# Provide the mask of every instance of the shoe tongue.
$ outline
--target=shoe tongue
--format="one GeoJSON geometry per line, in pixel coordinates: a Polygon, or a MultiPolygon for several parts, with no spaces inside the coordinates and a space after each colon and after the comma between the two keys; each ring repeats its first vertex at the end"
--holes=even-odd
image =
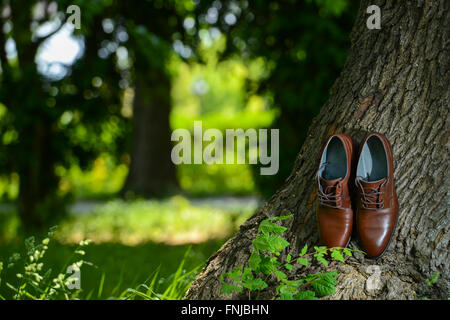
{"type": "MultiPolygon", "coordinates": [[[[368,199],[375,202],[380,202],[380,195],[376,193],[379,192],[379,188],[386,182],[386,178],[377,181],[373,181],[369,182],[361,179],[360,182],[362,186],[365,191],[363,192],[368,192],[367,196],[367,200],[368,199]],[[366,190],[370,187],[370,191],[366,190]],[[375,194],[371,193],[375,192],[375,194]]],[[[377,209],[378,207],[376,203],[372,204],[366,204],[367,208],[370,208],[377,209]]]]}
{"type": "Polygon", "coordinates": [[[339,182],[343,179],[342,178],[338,178],[333,180],[327,180],[322,177],[320,177],[320,181],[322,185],[323,186],[325,187],[336,186],[338,182],[339,182]]]}
{"type": "Polygon", "coordinates": [[[363,187],[366,188],[372,188],[377,189],[383,184],[386,182],[386,178],[383,178],[383,179],[376,181],[370,181],[372,182],[366,181],[361,179],[360,181],[363,187]]]}
{"type": "Polygon", "coordinates": [[[341,206],[342,202],[336,197],[341,194],[342,190],[342,185],[338,182],[342,181],[342,178],[339,178],[331,180],[327,180],[322,177],[320,177],[320,183],[319,187],[321,191],[321,193],[323,193],[325,197],[331,197],[329,201],[332,201],[334,205],[339,206],[337,205],[341,206]]]}

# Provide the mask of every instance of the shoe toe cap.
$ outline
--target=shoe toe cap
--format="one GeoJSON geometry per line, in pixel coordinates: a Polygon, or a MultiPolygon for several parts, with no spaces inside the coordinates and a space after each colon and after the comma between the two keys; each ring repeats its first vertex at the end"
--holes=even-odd
{"type": "Polygon", "coordinates": [[[384,228],[379,228],[373,227],[375,228],[365,228],[364,232],[360,232],[360,237],[362,245],[368,256],[372,258],[376,258],[382,255],[387,248],[388,247],[391,234],[388,229],[384,228]]]}

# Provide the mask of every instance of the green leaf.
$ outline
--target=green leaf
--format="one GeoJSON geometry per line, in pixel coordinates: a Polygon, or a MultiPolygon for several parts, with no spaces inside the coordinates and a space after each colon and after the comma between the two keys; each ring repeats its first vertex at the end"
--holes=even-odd
{"type": "Polygon", "coordinates": [[[350,249],[346,248],[343,249],[344,254],[349,255],[347,256],[352,256],[352,253],[350,249]]]}
{"type": "Polygon", "coordinates": [[[286,293],[280,294],[280,297],[276,300],[294,300],[293,295],[292,293],[288,292],[286,293]]]}
{"type": "Polygon", "coordinates": [[[335,293],[335,286],[331,283],[327,281],[324,279],[319,279],[315,281],[312,284],[313,287],[318,296],[321,297],[327,296],[332,294],[335,293]]]}
{"type": "Polygon", "coordinates": [[[288,219],[294,216],[295,215],[292,214],[283,216],[275,217],[273,217],[267,218],[271,221],[280,221],[288,219]]]}
{"type": "Polygon", "coordinates": [[[259,278],[258,278],[254,280],[254,285],[257,290],[262,290],[268,287],[267,283],[263,280],[259,278]]]}
{"type": "Polygon", "coordinates": [[[321,247],[314,246],[314,248],[317,253],[326,254],[327,254],[328,248],[325,246],[319,246],[321,247]]]}
{"type": "Polygon", "coordinates": [[[255,278],[255,279],[248,280],[242,283],[242,286],[250,290],[262,290],[266,288],[268,286],[266,282],[259,278],[255,278]]]}
{"type": "Polygon", "coordinates": [[[287,279],[287,275],[283,272],[279,270],[275,270],[274,273],[278,281],[281,281],[287,279]]]}
{"type": "Polygon", "coordinates": [[[225,294],[229,294],[234,291],[236,291],[240,293],[242,292],[242,288],[238,286],[231,284],[227,283],[223,283],[222,288],[221,286],[221,291],[225,293],[225,294]]]}
{"type": "Polygon", "coordinates": [[[326,268],[327,266],[328,268],[329,264],[327,260],[323,258],[324,257],[320,255],[316,257],[317,261],[321,262],[326,268]]]}
{"type": "Polygon", "coordinates": [[[285,284],[290,286],[296,289],[294,290],[297,290],[299,286],[301,286],[304,282],[304,280],[302,279],[298,280],[285,280],[284,282],[285,284]]]}
{"type": "Polygon", "coordinates": [[[268,250],[274,253],[276,252],[278,253],[280,252],[290,244],[290,243],[283,238],[279,236],[271,236],[269,239],[269,243],[271,248],[268,250]]]}
{"type": "Polygon", "coordinates": [[[300,256],[302,256],[306,254],[308,247],[308,246],[306,243],[305,245],[302,249],[299,255],[300,256]]]}
{"type": "Polygon", "coordinates": [[[283,266],[288,270],[290,271],[294,268],[293,267],[291,264],[287,263],[283,266]]]}
{"type": "Polygon", "coordinates": [[[269,237],[267,234],[263,234],[256,237],[252,242],[255,249],[260,250],[267,250],[271,249],[271,245],[269,242],[269,237]]]}
{"type": "Polygon", "coordinates": [[[308,260],[305,258],[298,258],[297,260],[297,264],[298,263],[304,266],[308,266],[308,260]]]}
{"type": "Polygon", "coordinates": [[[261,259],[261,262],[259,267],[259,271],[262,272],[267,275],[275,271],[280,264],[275,257],[269,258],[271,257],[266,257],[266,256],[262,254],[260,255],[261,259]]]}
{"type": "Polygon", "coordinates": [[[242,266],[240,266],[227,273],[223,274],[224,277],[228,277],[233,280],[237,282],[241,280],[240,279],[242,274],[242,266]]]}
{"type": "Polygon", "coordinates": [[[436,283],[437,279],[439,278],[440,274],[441,273],[437,272],[433,274],[432,274],[430,278],[425,280],[425,282],[427,286],[431,286],[432,284],[436,283]]]}
{"type": "Polygon", "coordinates": [[[438,272],[434,273],[431,277],[431,282],[432,284],[436,283],[437,279],[439,278],[440,274],[441,273],[438,272]]]}
{"type": "Polygon", "coordinates": [[[250,268],[256,272],[260,271],[259,270],[260,264],[262,260],[259,254],[255,251],[253,251],[250,256],[249,261],[248,263],[250,268]]]}
{"type": "Polygon", "coordinates": [[[338,274],[339,273],[335,270],[327,272],[325,274],[334,276],[335,278],[338,274]]]}
{"type": "Polygon", "coordinates": [[[242,281],[245,281],[254,279],[254,275],[252,273],[251,269],[246,267],[243,272],[241,278],[242,281]]]}
{"type": "Polygon", "coordinates": [[[345,262],[345,261],[340,248],[332,248],[331,250],[330,248],[331,254],[332,259],[343,262],[345,262]]]}
{"type": "Polygon", "coordinates": [[[286,227],[280,226],[272,222],[268,219],[266,219],[262,221],[259,226],[258,231],[263,234],[273,233],[274,234],[280,234],[284,233],[287,229],[286,227]]]}
{"type": "Polygon", "coordinates": [[[287,263],[291,262],[292,257],[291,254],[288,254],[286,258],[286,262],[289,262],[287,263]]]}
{"type": "Polygon", "coordinates": [[[281,293],[279,294],[290,293],[295,293],[296,289],[296,288],[289,285],[283,284],[282,284],[276,289],[281,293]]]}
{"type": "Polygon", "coordinates": [[[303,278],[304,281],[309,282],[310,282],[318,278],[323,274],[319,272],[314,274],[309,274],[304,277],[303,278]]]}
{"type": "Polygon", "coordinates": [[[319,299],[315,296],[315,292],[311,290],[306,290],[304,291],[298,292],[293,298],[296,300],[317,300],[319,299]]]}
{"type": "Polygon", "coordinates": [[[321,279],[322,279],[328,282],[333,285],[335,285],[339,282],[338,281],[335,277],[337,276],[337,272],[333,271],[332,272],[328,272],[321,275],[321,279]]]}
{"type": "Polygon", "coordinates": [[[276,267],[278,267],[282,264],[278,261],[277,257],[270,257],[270,262],[276,267]]]}

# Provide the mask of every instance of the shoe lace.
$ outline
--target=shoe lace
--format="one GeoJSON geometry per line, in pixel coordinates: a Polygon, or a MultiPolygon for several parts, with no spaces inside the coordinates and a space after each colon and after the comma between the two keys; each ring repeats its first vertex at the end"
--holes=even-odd
{"type": "Polygon", "coordinates": [[[385,181],[377,187],[369,187],[365,186],[361,183],[362,177],[358,176],[355,180],[355,183],[359,188],[361,192],[361,198],[362,204],[364,209],[372,210],[376,210],[380,208],[384,208],[384,198],[380,196],[382,196],[385,192],[380,191],[382,186],[387,182],[385,181]],[[373,207],[369,207],[372,205],[373,207]]]}
{"type": "Polygon", "coordinates": [[[337,192],[339,186],[339,190],[342,190],[341,185],[342,181],[337,182],[334,186],[327,186],[324,188],[320,180],[320,173],[323,168],[329,163],[325,162],[319,167],[316,177],[317,175],[318,186],[319,184],[318,195],[319,203],[323,206],[330,207],[336,209],[342,208],[342,191],[337,192]]]}

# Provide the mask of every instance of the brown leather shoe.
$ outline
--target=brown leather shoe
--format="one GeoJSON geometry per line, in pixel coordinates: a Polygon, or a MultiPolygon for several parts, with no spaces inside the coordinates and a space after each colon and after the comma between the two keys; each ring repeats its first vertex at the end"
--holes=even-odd
{"type": "Polygon", "coordinates": [[[384,254],[389,245],[391,237],[394,231],[398,215],[398,202],[394,182],[394,176],[393,155],[391,145],[384,135],[377,133],[370,133],[363,142],[361,146],[357,164],[355,183],[358,191],[357,196],[356,218],[357,230],[363,247],[369,257],[377,258],[384,254]]]}
{"type": "Polygon", "coordinates": [[[353,182],[353,173],[352,166],[354,158],[354,143],[350,136],[341,133],[331,136],[328,141],[323,150],[320,165],[317,175],[318,187],[318,206],[316,213],[320,238],[322,243],[329,248],[334,247],[346,247],[349,243],[353,225],[353,212],[350,195],[349,182],[353,182]]]}

